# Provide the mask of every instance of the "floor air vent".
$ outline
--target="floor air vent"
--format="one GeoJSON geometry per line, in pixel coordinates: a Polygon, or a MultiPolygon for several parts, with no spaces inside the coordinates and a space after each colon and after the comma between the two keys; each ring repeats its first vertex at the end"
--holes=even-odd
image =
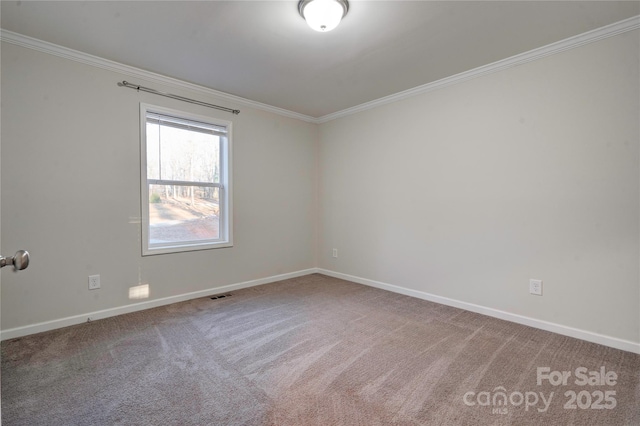
{"type": "Polygon", "coordinates": [[[209,298],[213,300],[229,297],[230,297],[233,295],[229,293],[228,294],[224,294],[216,295],[209,298]]]}

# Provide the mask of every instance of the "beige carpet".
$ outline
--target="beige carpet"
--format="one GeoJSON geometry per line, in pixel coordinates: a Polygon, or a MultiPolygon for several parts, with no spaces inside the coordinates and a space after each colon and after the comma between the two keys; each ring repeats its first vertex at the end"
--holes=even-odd
{"type": "Polygon", "coordinates": [[[519,425],[640,425],[640,356],[441,305],[319,275],[312,275],[234,292],[233,296],[214,300],[204,298],[2,342],[2,425],[459,425],[508,424],[519,425]],[[548,367],[547,378],[537,385],[537,368],[548,367]],[[570,372],[565,385],[549,383],[562,378],[562,371],[570,372]],[[590,377],[594,385],[583,384],[583,376],[590,377]]]}

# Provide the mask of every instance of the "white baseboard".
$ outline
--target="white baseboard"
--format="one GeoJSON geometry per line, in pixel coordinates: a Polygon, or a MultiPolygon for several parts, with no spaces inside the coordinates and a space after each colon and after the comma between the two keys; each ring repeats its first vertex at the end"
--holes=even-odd
{"type": "Polygon", "coordinates": [[[0,331],[0,340],[6,340],[87,322],[87,319],[96,320],[157,307],[226,292],[270,283],[278,281],[317,273],[421,299],[481,314],[583,340],[634,353],[640,354],[640,344],[630,341],[519,315],[483,306],[435,295],[428,293],[355,276],[320,268],[312,268],[304,270],[267,277],[180,295],[137,303],[45,322],[0,331]]]}
{"type": "Polygon", "coordinates": [[[148,309],[216,294],[229,292],[234,290],[266,284],[278,281],[307,275],[318,272],[316,268],[304,270],[228,285],[169,297],[131,304],[115,308],[103,310],[25,326],[0,331],[0,340],[6,340],[74,325],[86,322],[90,319],[92,321],[129,313],[148,309]]]}
{"type": "Polygon", "coordinates": [[[489,316],[571,337],[634,353],[640,354],[640,343],[634,342],[562,325],[515,314],[499,310],[423,292],[372,280],[324,269],[318,268],[316,272],[329,276],[409,296],[478,313],[489,316]]]}

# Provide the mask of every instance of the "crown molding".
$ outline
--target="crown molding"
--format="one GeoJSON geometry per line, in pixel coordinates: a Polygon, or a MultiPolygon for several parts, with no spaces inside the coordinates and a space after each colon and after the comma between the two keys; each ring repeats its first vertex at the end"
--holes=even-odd
{"type": "Polygon", "coordinates": [[[170,77],[133,67],[47,42],[6,30],[0,28],[0,41],[24,47],[74,61],[106,70],[126,75],[130,77],[143,79],[146,81],[178,87],[201,94],[208,95],[231,102],[238,105],[245,106],[308,122],[315,123],[316,119],[306,115],[254,101],[170,77]]]}
{"type": "Polygon", "coordinates": [[[316,124],[320,124],[360,112],[409,98],[452,85],[517,66],[607,38],[640,28],[640,15],[575,36],[526,52],[429,83],[317,118],[229,94],[198,85],[119,63],[5,30],[0,28],[0,41],[6,42],[111,71],[161,84],[167,84],[232,102],[241,105],[316,124]]]}
{"type": "Polygon", "coordinates": [[[604,39],[640,28],[640,15],[544,46],[501,60],[482,66],[404,91],[320,117],[313,121],[318,124],[325,123],[340,118],[391,103],[406,99],[451,85],[461,83],[472,79],[520,65],[604,39]]]}

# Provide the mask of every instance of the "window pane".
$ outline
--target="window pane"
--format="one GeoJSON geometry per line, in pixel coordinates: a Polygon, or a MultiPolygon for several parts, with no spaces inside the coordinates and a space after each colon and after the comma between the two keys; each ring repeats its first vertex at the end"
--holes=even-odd
{"type": "Polygon", "coordinates": [[[148,127],[158,127],[157,132],[148,132],[147,144],[148,158],[148,177],[153,178],[153,167],[157,167],[160,173],[157,179],[193,182],[219,182],[220,164],[220,136],[191,131],[168,126],[148,124],[148,127]],[[151,149],[156,152],[150,154],[151,149]],[[155,141],[150,140],[155,136],[155,141]],[[157,162],[152,160],[157,158],[157,162]]]}
{"type": "Polygon", "coordinates": [[[219,196],[219,188],[213,187],[166,185],[149,185],[149,245],[194,242],[220,239],[219,196]]]}
{"type": "Polygon", "coordinates": [[[157,124],[147,122],[146,129],[147,168],[147,178],[159,180],[160,178],[159,169],[160,163],[159,152],[159,125],[157,124]]]}

